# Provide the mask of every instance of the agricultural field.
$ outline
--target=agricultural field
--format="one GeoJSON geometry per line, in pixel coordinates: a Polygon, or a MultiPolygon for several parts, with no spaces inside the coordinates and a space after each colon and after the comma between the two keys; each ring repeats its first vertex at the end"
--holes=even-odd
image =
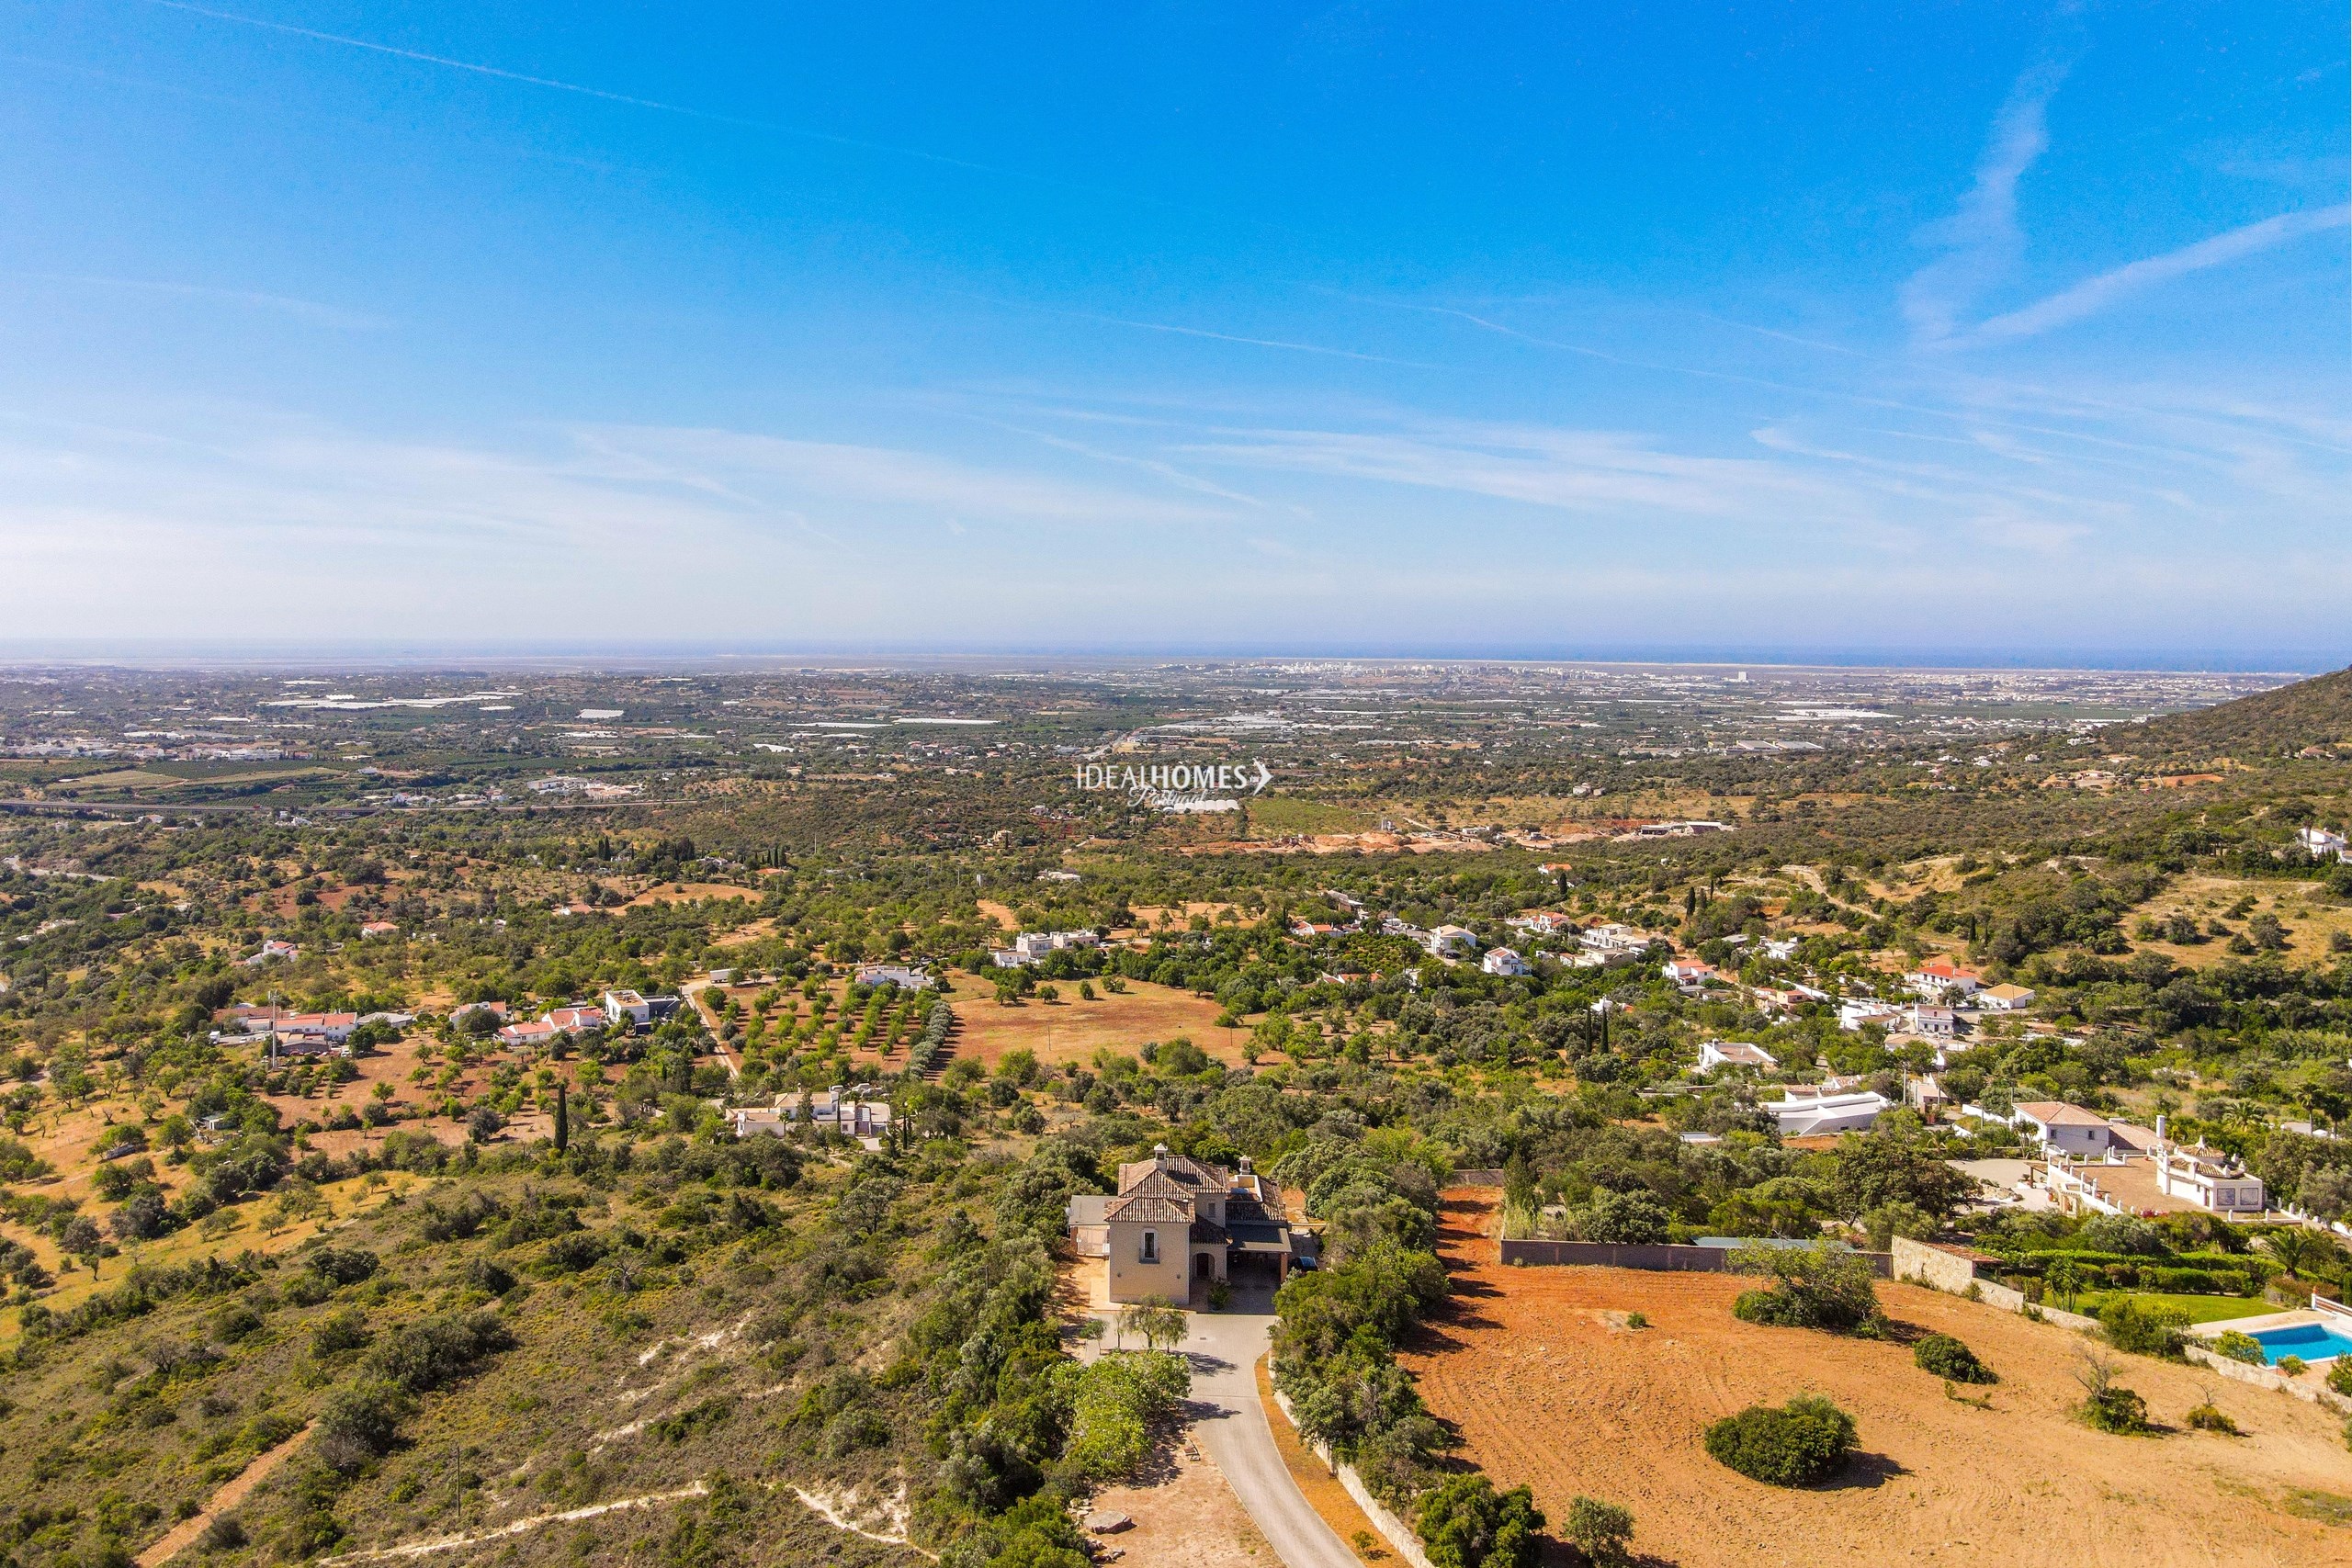
{"type": "Polygon", "coordinates": [[[967,979],[951,999],[958,1020],[954,1055],[992,1069],[1009,1051],[1028,1050],[1045,1066],[1088,1062],[1102,1048],[1132,1055],[1142,1043],[1185,1036],[1217,1061],[1239,1066],[1249,1032],[1218,1027],[1222,1009],[1214,1000],[1146,981],[1131,981],[1125,995],[1099,992],[1093,1000],[1077,999],[1074,987],[1064,987],[1061,1000],[1050,1003],[1030,998],[1016,1006],[1002,1006],[967,979]]]}
{"type": "Polygon", "coordinates": [[[1956,1335],[2002,1376],[1981,1407],[1950,1396],[1903,1347],[1739,1322],[1729,1306],[1747,1280],[1727,1275],[1500,1267],[1486,1236],[1492,1197],[1454,1193],[1445,1216],[1457,1303],[1402,1359],[1433,1412],[1459,1427],[1468,1457],[1503,1486],[1525,1483],[1555,1519],[1577,1493],[1604,1494],[1634,1511],[1644,1551],[1683,1568],[1742,1568],[1842,1562],[1984,1562],[2058,1568],[2107,1560],[2251,1567],[2341,1561],[2342,1529],[2297,1514],[2299,1494],[2352,1491],[2340,1420],[2299,1401],[2230,1382],[2198,1368],[2128,1357],[2122,1376],[2171,1431],[2148,1438],[2092,1432],[2070,1414],[2083,1395],[2074,1375],[2088,1343],[2071,1332],[1913,1286],[1881,1284],[1881,1302],[1905,1331],[1956,1335]],[[1700,1440],[1706,1424],[1756,1402],[1778,1404],[1799,1393],[1826,1395],[1859,1419],[1860,1451],[1846,1476],[1817,1490],[1781,1490],[1746,1479],[1708,1458],[1700,1440]],[[2249,1434],[2228,1438],[2179,1427],[2183,1414],[2211,1399],[2249,1434]]]}

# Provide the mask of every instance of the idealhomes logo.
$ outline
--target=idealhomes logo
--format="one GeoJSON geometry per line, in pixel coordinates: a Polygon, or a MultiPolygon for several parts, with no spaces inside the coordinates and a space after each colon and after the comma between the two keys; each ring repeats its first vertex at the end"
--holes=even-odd
{"type": "Polygon", "coordinates": [[[1274,776],[1261,759],[1247,765],[1183,763],[1135,765],[1085,763],[1076,770],[1076,786],[1083,791],[1125,793],[1132,804],[1171,812],[1220,812],[1238,810],[1238,793],[1261,794],[1274,776]]]}

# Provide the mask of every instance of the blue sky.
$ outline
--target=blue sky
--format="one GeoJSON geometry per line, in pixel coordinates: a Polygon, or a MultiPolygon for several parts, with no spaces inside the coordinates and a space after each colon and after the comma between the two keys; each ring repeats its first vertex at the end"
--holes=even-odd
{"type": "Polygon", "coordinates": [[[2346,235],[2346,26],[2341,5],[1888,5],[797,6],[5,0],[0,44],[0,638],[239,637],[904,648],[1642,652],[1695,649],[2343,660],[2352,657],[2352,245],[2346,235]]]}

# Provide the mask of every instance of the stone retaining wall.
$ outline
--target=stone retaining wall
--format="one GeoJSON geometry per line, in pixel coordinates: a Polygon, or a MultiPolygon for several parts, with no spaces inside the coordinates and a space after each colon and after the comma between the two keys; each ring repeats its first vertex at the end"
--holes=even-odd
{"type": "MultiPolygon", "coordinates": [[[[1299,1438],[1326,1465],[1375,1528],[1410,1568],[1433,1568],[1416,1532],[1372,1495],[1352,1465],[1335,1463],[1328,1444],[1306,1439],[1302,1431],[1299,1438]]],[[[1273,1397],[1295,1432],[1297,1425],[1293,1408],[1286,1395],[1277,1389],[1273,1397]]]]}
{"type": "Polygon", "coordinates": [[[2184,1348],[2184,1355],[2191,1361],[2204,1366],[2227,1379],[2283,1393],[2344,1415],[2352,1416],[2352,1400],[2323,1385],[2298,1379],[2290,1379],[2268,1367],[2256,1366],[2223,1356],[2192,1339],[2184,1348]]]}

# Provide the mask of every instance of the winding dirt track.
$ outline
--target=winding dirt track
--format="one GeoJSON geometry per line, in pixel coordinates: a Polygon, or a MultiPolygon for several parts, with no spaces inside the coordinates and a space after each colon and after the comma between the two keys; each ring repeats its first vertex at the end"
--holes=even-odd
{"type": "Polygon", "coordinates": [[[1812,1568],[1825,1562],[1999,1562],[2007,1568],[2077,1568],[2087,1562],[2131,1562],[2137,1568],[2248,1568],[2352,1562],[2352,1529],[2295,1515],[2297,1489],[2352,1495],[2352,1465],[2336,1416],[2287,1396],[2225,1382],[2197,1369],[2123,1357],[2123,1381],[2145,1396],[2155,1419],[2177,1427],[2186,1410],[2210,1396],[2250,1434],[2236,1439],[2182,1430],[2155,1439],[2106,1437],[2074,1421],[2080,1336],[1914,1286],[1882,1285],[1882,1299],[1899,1324],[1959,1335],[2004,1377],[1986,1410],[1956,1402],[1898,1346],[1743,1324],[1728,1312],[1741,1282],[1725,1276],[1576,1268],[1503,1269],[1491,1240],[1493,1192],[1447,1193],[1443,1243],[1457,1292],[1452,1310],[1406,1358],[1433,1411],[1458,1427],[1470,1457],[1504,1486],[1526,1482],[1555,1523],[1579,1492],[1622,1503],[1636,1515],[1638,1551],[1682,1568],[1812,1568]],[[1709,1460],[1701,1443],[1705,1425],[1748,1404],[1824,1393],[1858,1416],[1863,1457],[1840,1483],[1790,1492],[1754,1483],[1709,1460]],[[1645,1314],[1652,1327],[1625,1328],[1627,1312],[1645,1314]]]}

